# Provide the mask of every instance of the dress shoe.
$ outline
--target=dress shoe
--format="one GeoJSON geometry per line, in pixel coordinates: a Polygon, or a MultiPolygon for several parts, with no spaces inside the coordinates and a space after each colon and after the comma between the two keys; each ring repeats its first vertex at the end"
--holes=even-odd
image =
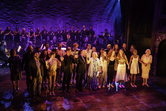
{"type": "Polygon", "coordinates": [[[59,83],[56,84],[59,88],[60,84],[59,83]]]}
{"type": "Polygon", "coordinates": [[[56,93],[52,92],[52,95],[55,96],[55,94],[56,93]]]}
{"type": "Polygon", "coordinates": [[[110,86],[113,88],[114,88],[114,85],[111,84],[110,86]]]}
{"type": "Polygon", "coordinates": [[[122,88],[126,88],[124,87],[126,86],[122,85],[121,84],[122,88]]]}
{"type": "Polygon", "coordinates": [[[101,87],[99,84],[98,88],[100,89],[101,87]]]}

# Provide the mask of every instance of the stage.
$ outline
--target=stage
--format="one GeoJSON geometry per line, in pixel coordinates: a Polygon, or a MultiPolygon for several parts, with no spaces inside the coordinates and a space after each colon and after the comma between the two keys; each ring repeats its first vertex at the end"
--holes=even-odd
{"type": "Polygon", "coordinates": [[[33,100],[26,89],[26,86],[25,75],[23,72],[23,78],[20,82],[20,87],[18,93],[17,91],[13,97],[12,92],[12,86],[8,69],[0,69],[1,73],[0,74],[0,107],[1,111],[15,111],[13,110],[20,111],[33,111],[31,110],[40,111],[44,110],[53,111],[57,110],[60,111],[69,110],[84,111],[110,111],[114,110],[118,111],[135,110],[143,110],[158,111],[162,111],[166,110],[166,78],[162,78],[154,76],[150,76],[149,81],[148,81],[150,86],[148,89],[147,87],[140,85],[142,84],[142,80],[139,74],[137,78],[137,83],[135,83],[139,86],[136,88],[131,88],[131,87],[128,82],[127,84],[126,82],[126,89],[121,89],[117,92],[113,89],[108,90],[107,88],[96,90],[98,91],[91,91],[90,92],[88,88],[85,88],[85,92],[83,92],[75,93],[75,86],[71,86],[71,93],[62,93],[61,88],[56,86],[55,91],[56,96],[49,96],[48,94],[48,90],[42,90],[42,98],[36,97],[33,100]]]}

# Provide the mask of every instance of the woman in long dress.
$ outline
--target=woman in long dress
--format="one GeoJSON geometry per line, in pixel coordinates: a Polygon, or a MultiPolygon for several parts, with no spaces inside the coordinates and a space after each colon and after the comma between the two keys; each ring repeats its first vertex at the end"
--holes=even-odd
{"type": "Polygon", "coordinates": [[[107,87],[109,88],[111,86],[113,88],[114,88],[113,83],[113,79],[116,69],[116,61],[117,63],[116,58],[115,51],[114,50],[110,50],[108,53],[107,58],[107,70],[108,68],[107,73],[107,87]],[[110,82],[110,85],[109,84],[110,82]]]}
{"type": "Polygon", "coordinates": [[[118,64],[116,76],[115,82],[117,83],[121,83],[119,85],[120,88],[125,88],[124,83],[125,82],[127,82],[128,78],[127,80],[126,66],[127,63],[129,69],[129,67],[128,61],[126,56],[127,55],[125,55],[123,50],[121,48],[119,51],[118,57],[117,55],[118,64]]]}
{"type": "Polygon", "coordinates": [[[149,77],[149,72],[151,68],[152,59],[152,55],[149,54],[151,54],[151,50],[149,49],[148,48],[145,52],[144,56],[143,54],[141,58],[142,62],[146,63],[144,64],[142,64],[142,74],[143,82],[142,86],[146,85],[148,87],[150,86],[147,84],[147,80],[149,77]]]}
{"type": "Polygon", "coordinates": [[[98,88],[101,88],[101,85],[104,89],[106,84],[107,70],[107,64],[106,55],[106,51],[103,51],[101,54],[100,61],[101,69],[102,73],[99,75],[99,84],[98,88]]]}
{"type": "Polygon", "coordinates": [[[97,79],[99,75],[100,65],[100,60],[96,57],[98,57],[97,52],[93,52],[92,55],[93,56],[89,59],[88,57],[87,60],[87,64],[89,64],[89,68],[88,73],[90,85],[90,90],[93,89],[93,90],[97,90],[97,79]]]}
{"type": "Polygon", "coordinates": [[[21,59],[19,55],[16,55],[16,50],[15,49],[11,49],[10,55],[12,56],[9,58],[9,65],[11,74],[10,77],[11,80],[13,85],[13,92],[15,92],[15,90],[19,90],[19,80],[22,79],[21,66],[21,59]],[[15,84],[15,80],[16,82],[18,84],[15,84]]]}

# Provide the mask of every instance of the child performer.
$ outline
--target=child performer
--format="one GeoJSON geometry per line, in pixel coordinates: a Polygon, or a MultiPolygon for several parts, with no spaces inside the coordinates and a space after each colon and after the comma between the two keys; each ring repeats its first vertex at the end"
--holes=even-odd
{"type": "Polygon", "coordinates": [[[149,73],[152,61],[152,55],[149,54],[151,54],[151,50],[149,49],[148,48],[145,52],[144,56],[143,54],[141,58],[142,62],[146,63],[144,64],[142,64],[142,74],[143,82],[142,86],[146,85],[148,87],[150,86],[147,84],[147,80],[149,77],[149,73]]]}
{"type": "Polygon", "coordinates": [[[130,85],[133,87],[137,87],[135,84],[136,80],[136,76],[140,71],[139,70],[139,66],[138,62],[142,63],[143,64],[144,64],[140,59],[139,55],[137,55],[137,51],[135,48],[133,51],[133,54],[130,58],[129,67],[130,65],[130,70],[131,78],[130,85]],[[133,75],[134,77],[134,83],[133,80],[133,75]]]}

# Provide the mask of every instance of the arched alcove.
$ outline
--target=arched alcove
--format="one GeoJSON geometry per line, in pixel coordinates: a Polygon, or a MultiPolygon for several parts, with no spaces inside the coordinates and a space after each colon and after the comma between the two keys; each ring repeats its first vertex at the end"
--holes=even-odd
{"type": "Polygon", "coordinates": [[[162,41],[161,41],[158,47],[157,59],[156,74],[157,76],[166,77],[166,39],[162,41]]]}

